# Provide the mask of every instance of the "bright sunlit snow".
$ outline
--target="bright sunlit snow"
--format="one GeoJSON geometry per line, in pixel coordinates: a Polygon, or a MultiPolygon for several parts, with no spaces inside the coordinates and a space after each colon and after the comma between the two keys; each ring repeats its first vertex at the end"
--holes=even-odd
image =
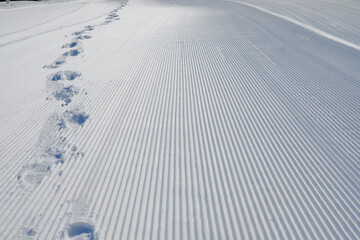
{"type": "Polygon", "coordinates": [[[360,239],[360,148],[360,2],[355,0],[58,0],[43,1],[20,1],[0,2],[0,240],[15,239],[164,239],[360,239]]]}

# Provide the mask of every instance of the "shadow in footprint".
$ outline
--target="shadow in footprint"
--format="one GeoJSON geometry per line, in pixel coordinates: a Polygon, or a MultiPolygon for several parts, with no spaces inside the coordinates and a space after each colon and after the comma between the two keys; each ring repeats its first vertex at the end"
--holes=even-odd
{"type": "Polygon", "coordinates": [[[56,60],[51,64],[50,65],[46,65],[42,68],[56,68],[60,67],[60,65],[64,64],[66,60],[66,55],[62,54],[64,55],[62,55],[56,60]]]}
{"type": "Polygon", "coordinates": [[[65,106],[72,102],[72,97],[79,93],[78,89],[75,87],[71,85],[63,88],[57,91],[53,92],[53,96],[54,96],[56,100],[60,101],[64,101],[63,102],[62,106],[65,106]]]}
{"type": "Polygon", "coordinates": [[[82,48],[78,48],[76,49],[72,49],[69,51],[62,54],[58,59],[54,61],[55,62],[49,65],[46,65],[42,68],[56,68],[60,67],[60,65],[64,64],[66,62],[66,58],[70,56],[73,57],[79,55],[83,50],[82,48]]]}
{"type": "Polygon", "coordinates": [[[78,125],[83,126],[88,119],[89,117],[89,115],[84,112],[77,109],[69,111],[68,109],[65,113],[64,113],[67,120],[72,123],[78,125]]]}
{"type": "Polygon", "coordinates": [[[77,36],[85,32],[83,31],[85,30],[80,30],[82,31],[77,31],[71,34],[77,36]]]}
{"type": "Polygon", "coordinates": [[[84,29],[86,31],[91,31],[95,29],[94,26],[88,25],[89,26],[85,26],[84,29]]]}
{"type": "Polygon", "coordinates": [[[27,231],[27,235],[30,236],[35,236],[36,235],[36,231],[34,229],[30,229],[27,231]]]}
{"type": "Polygon", "coordinates": [[[73,56],[71,57],[79,55],[82,51],[83,53],[83,49],[79,48],[75,49],[71,49],[70,51],[64,53],[63,56],[67,57],[68,56],[73,56]]]}
{"type": "Polygon", "coordinates": [[[48,80],[51,81],[57,81],[66,80],[70,81],[74,80],[79,77],[81,76],[81,74],[75,71],[60,71],[58,72],[57,72],[48,76],[48,80]]]}
{"type": "Polygon", "coordinates": [[[111,12],[108,16],[107,19],[119,20],[119,15],[115,12],[117,11],[115,11],[111,12]]]}
{"type": "Polygon", "coordinates": [[[74,39],[70,41],[72,42],[63,45],[62,48],[73,48],[79,45],[79,42],[77,38],[74,39]]]}
{"type": "Polygon", "coordinates": [[[77,38],[77,39],[84,40],[92,38],[92,36],[88,35],[79,35],[77,38]]]}
{"type": "Polygon", "coordinates": [[[91,31],[95,29],[94,26],[88,25],[89,26],[85,26],[83,30],[73,32],[72,35],[77,36],[78,36],[88,31],[91,31]]]}
{"type": "Polygon", "coordinates": [[[82,51],[78,49],[73,49],[75,50],[71,50],[67,53],[71,56],[75,56],[79,55],[82,51]]]}
{"type": "Polygon", "coordinates": [[[69,225],[68,230],[68,236],[71,238],[76,238],[76,239],[80,238],[82,239],[97,240],[97,235],[95,232],[94,226],[90,223],[82,221],[77,221],[79,222],[75,222],[69,225]]]}
{"type": "Polygon", "coordinates": [[[82,111],[76,108],[77,109],[70,110],[66,110],[62,115],[58,117],[56,127],[57,125],[57,130],[60,131],[70,126],[74,127],[78,127],[78,126],[82,127],[89,118],[89,115],[82,111]]]}

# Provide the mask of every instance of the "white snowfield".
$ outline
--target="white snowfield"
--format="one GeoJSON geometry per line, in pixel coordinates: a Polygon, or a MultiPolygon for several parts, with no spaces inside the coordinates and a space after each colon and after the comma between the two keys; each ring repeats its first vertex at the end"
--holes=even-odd
{"type": "Polygon", "coordinates": [[[0,3],[0,240],[19,239],[249,239],[360,239],[360,2],[356,0],[93,0],[54,1],[33,3],[23,2],[0,3]]]}

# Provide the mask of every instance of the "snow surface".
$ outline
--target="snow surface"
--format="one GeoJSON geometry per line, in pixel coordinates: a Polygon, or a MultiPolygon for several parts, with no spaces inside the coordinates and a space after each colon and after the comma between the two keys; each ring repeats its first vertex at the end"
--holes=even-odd
{"type": "Polygon", "coordinates": [[[360,3],[356,0],[128,0],[90,0],[54,1],[32,3],[24,2],[0,3],[0,239],[360,239],[360,165],[360,93],[360,3]]]}

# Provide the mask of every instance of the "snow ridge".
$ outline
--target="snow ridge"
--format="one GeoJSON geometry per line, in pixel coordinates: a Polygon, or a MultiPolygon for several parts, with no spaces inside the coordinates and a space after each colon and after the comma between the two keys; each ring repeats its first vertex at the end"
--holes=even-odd
{"type": "MultiPolygon", "coordinates": [[[[220,0],[134,0],[121,14],[121,21],[113,22],[119,16],[117,11],[110,12],[99,21],[84,24],[69,31],[63,29],[60,33],[25,42],[21,51],[39,39],[42,44],[51,36],[68,36],[66,41],[57,41],[59,53],[36,65],[42,77],[30,82],[46,83],[46,90],[36,95],[42,104],[23,107],[25,101],[14,102],[30,113],[26,118],[47,120],[35,145],[38,128],[30,121],[19,121],[16,114],[0,113],[13,117],[10,127],[20,122],[18,134],[0,147],[1,180],[0,191],[0,235],[2,239],[216,239],[359,239],[359,144],[359,51],[335,43],[276,17],[253,8],[220,0]],[[10,154],[20,146],[26,146],[19,154],[10,154]],[[59,56],[64,63],[55,64],[59,56]],[[45,112],[29,118],[38,111],[45,112]]],[[[39,52],[43,44],[29,53],[39,52]]]]}

